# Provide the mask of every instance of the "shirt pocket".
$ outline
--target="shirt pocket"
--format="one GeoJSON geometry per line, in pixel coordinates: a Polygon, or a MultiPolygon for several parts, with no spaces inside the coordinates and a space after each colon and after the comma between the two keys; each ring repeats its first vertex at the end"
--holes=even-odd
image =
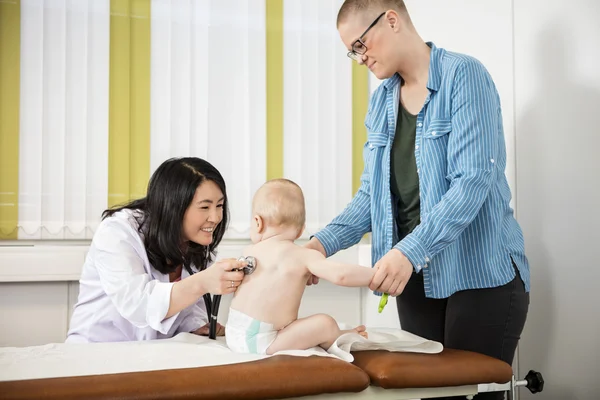
{"type": "Polygon", "coordinates": [[[452,123],[450,119],[434,119],[429,124],[424,131],[423,135],[420,167],[426,169],[428,172],[422,175],[425,180],[424,186],[431,186],[440,188],[448,186],[447,176],[448,162],[448,139],[452,129],[452,123]]]}
{"type": "Polygon", "coordinates": [[[374,132],[368,131],[367,137],[367,141],[365,145],[365,161],[366,171],[371,175],[371,179],[373,173],[381,168],[382,164],[383,156],[388,140],[388,135],[385,133],[374,132]]]}
{"type": "Polygon", "coordinates": [[[451,132],[452,128],[452,124],[451,120],[445,119],[436,119],[431,122],[422,136],[426,139],[436,140],[440,138],[445,137],[451,132]]]}
{"type": "Polygon", "coordinates": [[[368,132],[367,138],[367,142],[368,148],[372,150],[379,147],[385,147],[387,144],[388,139],[388,135],[385,133],[372,132],[368,132]]]}

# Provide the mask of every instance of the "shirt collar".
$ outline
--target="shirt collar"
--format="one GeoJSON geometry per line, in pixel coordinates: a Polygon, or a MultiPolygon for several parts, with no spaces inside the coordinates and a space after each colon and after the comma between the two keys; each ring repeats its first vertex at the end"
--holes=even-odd
{"type": "MultiPolygon", "coordinates": [[[[441,83],[441,77],[442,61],[444,53],[443,49],[437,48],[433,42],[427,42],[427,44],[431,49],[430,59],[429,72],[427,87],[430,90],[434,91],[438,91],[441,83]]],[[[400,79],[400,75],[396,73],[391,77],[386,80],[382,83],[387,91],[397,85],[400,79]]]]}
{"type": "Polygon", "coordinates": [[[427,88],[434,91],[438,91],[441,84],[442,62],[444,54],[444,50],[437,48],[433,42],[427,42],[427,44],[431,49],[429,71],[429,75],[428,79],[427,88]]]}

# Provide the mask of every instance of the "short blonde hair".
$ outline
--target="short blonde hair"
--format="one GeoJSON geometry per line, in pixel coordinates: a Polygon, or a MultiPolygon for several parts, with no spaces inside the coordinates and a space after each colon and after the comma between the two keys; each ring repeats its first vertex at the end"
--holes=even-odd
{"type": "Polygon", "coordinates": [[[305,224],[305,202],[303,193],[300,187],[294,182],[288,179],[281,178],[268,181],[259,188],[255,194],[252,206],[254,215],[259,215],[265,220],[265,224],[272,226],[291,226],[299,229],[303,229],[305,224]]]}
{"type": "Polygon", "coordinates": [[[380,13],[390,9],[394,9],[402,16],[408,17],[408,12],[405,4],[403,0],[345,0],[338,12],[337,21],[337,27],[349,17],[350,15],[361,14],[366,17],[376,17],[375,13],[380,13]]]}

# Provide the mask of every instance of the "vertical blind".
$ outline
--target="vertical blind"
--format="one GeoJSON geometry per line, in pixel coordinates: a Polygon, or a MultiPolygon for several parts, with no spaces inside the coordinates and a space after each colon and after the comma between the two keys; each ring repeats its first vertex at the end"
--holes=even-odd
{"type": "Polygon", "coordinates": [[[151,143],[150,158],[152,171],[168,157],[192,155],[207,159],[221,172],[227,184],[231,215],[228,237],[247,237],[250,218],[250,206],[253,193],[266,179],[266,120],[265,83],[266,49],[265,2],[261,0],[237,0],[185,1],[152,0],[151,112],[151,143]]]}
{"type": "MultiPolygon", "coordinates": [[[[105,208],[144,195],[149,175],[168,157],[195,156],[207,159],[219,169],[226,180],[232,215],[228,238],[248,238],[252,194],[266,179],[281,176],[295,180],[303,189],[307,201],[307,236],[323,226],[350,201],[354,187],[353,168],[362,168],[362,159],[352,151],[364,144],[364,127],[353,120],[352,110],[363,110],[359,120],[363,120],[368,97],[367,69],[354,70],[336,30],[335,19],[342,0],[18,0],[0,5],[2,32],[18,39],[17,70],[0,60],[3,75],[20,81],[13,91],[7,85],[0,90],[0,116],[10,115],[11,100],[18,99],[18,120],[3,122],[0,142],[7,153],[19,152],[3,162],[0,174],[0,239],[91,239],[105,208]],[[356,71],[364,78],[354,80],[356,71]]],[[[15,54],[5,39],[0,42],[0,56],[15,54]]]]}
{"type": "Polygon", "coordinates": [[[89,237],[97,225],[99,213],[107,206],[108,143],[109,21],[109,0],[22,0],[21,4],[20,109],[19,154],[18,237],[24,239],[68,239],[89,237]]]}
{"type": "Polygon", "coordinates": [[[337,13],[343,1],[295,0],[285,2],[284,13],[284,122],[284,174],[297,182],[304,189],[307,212],[307,231],[313,232],[331,220],[351,200],[352,194],[352,84],[352,65],[346,55],[347,50],[339,38],[335,24],[337,13]]]}

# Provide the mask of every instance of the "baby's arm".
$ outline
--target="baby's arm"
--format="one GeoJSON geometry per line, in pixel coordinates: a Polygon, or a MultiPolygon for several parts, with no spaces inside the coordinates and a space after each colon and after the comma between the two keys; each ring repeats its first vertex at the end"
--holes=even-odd
{"type": "Polygon", "coordinates": [[[337,262],[327,259],[318,251],[306,249],[306,266],[309,272],[318,277],[329,281],[339,286],[360,287],[365,287],[369,285],[375,273],[375,269],[357,265],[337,262]]]}

